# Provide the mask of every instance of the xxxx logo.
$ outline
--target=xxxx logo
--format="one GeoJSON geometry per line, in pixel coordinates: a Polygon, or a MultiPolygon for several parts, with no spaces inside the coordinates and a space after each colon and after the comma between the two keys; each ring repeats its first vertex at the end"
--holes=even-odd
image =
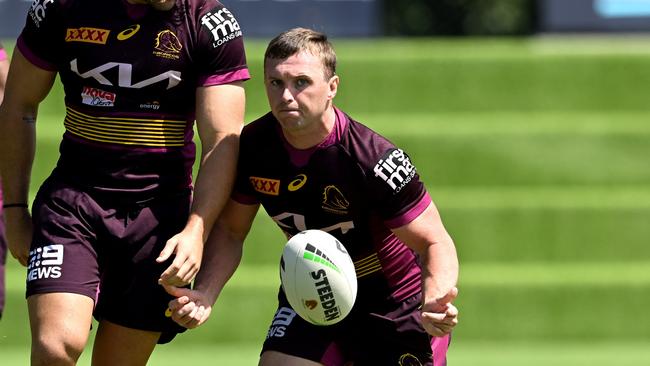
{"type": "Polygon", "coordinates": [[[280,181],[278,180],[265,178],[255,177],[248,177],[254,189],[258,192],[269,195],[273,195],[275,196],[279,195],[279,191],[280,181]]]}
{"type": "Polygon", "coordinates": [[[81,42],[97,44],[106,44],[110,30],[94,28],[82,27],[80,28],[69,28],[67,29],[65,41],[68,42],[81,42]]]}

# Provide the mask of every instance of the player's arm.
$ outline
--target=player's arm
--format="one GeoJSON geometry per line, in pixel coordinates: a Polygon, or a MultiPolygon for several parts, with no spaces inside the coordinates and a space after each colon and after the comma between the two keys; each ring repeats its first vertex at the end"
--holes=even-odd
{"type": "Polygon", "coordinates": [[[4,51],[0,45],[0,103],[1,105],[3,99],[6,82],[7,75],[9,67],[9,62],[7,59],[3,59],[4,57],[4,51]]]}
{"type": "MultiPolygon", "coordinates": [[[[35,151],[35,123],[39,104],[47,96],[54,82],[56,73],[44,70],[30,63],[16,47],[8,75],[4,99],[0,108],[0,174],[2,178],[5,205],[22,204],[28,203],[29,183],[35,151]]],[[[32,232],[31,220],[28,209],[24,207],[14,206],[5,209],[6,229],[6,235],[11,253],[21,264],[26,265],[32,232]]]]}
{"type": "Polygon", "coordinates": [[[443,224],[438,211],[433,202],[415,219],[406,225],[393,230],[397,236],[419,255],[422,266],[422,288],[423,292],[422,321],[425,330],[433,336],[441,336],[450,332],[457,323],[458,311],[452,302],[456,298],[458,291],[456,287],[458,278],[459,266],[457,255],[454,243],[443,224]]]}
{"type": "Polygon", "coordinates": [[[178,298],[170,302],[171,317],[178,323],[188,328],[194,328],[204,323],[210,315],[212,306],[216,301],[226,283],[234,273],[241,260],[244,241],[250,229],[260,205],[244,205],[230,199],[221,215],[213,227],[205,245],[202,268],[197,275],[194,285],[194,291],[182,288],[165,287],[168,292],[178,298]]]}
{"type": "Polygon", "coordinates": [[[183,231],[170,239],[157,260],[161,263],[175,253],[175,257],[171,265],[162,273],[160,283],[172,285],[182,285],[190,283],[200,269],[203,245],[217,217],[228,200],[233,185],[238,155],[239,139],[243,124],[245,104],[245,94],[242,82],[197,88],[196,117],[197,127],[201,143],[201,159],[195,186],[192,206],[189,218],[183,231]]]}

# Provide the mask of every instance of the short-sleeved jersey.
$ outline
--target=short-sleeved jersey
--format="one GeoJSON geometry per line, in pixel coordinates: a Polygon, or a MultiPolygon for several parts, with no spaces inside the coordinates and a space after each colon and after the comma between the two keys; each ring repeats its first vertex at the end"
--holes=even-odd
{"type": "Polygon", "coordinates": [[[334,130],[324,142],[310,150],[297,150],[286,142],[278,122],[271,113],[245,126],[242,134],[238,172],[233,199],[244,204],[261,204],[280,228],[290,237],[305,229],[320,229],[331,233],[343,243],[353,259],[359,281],[357,305],[370,307],[389,301],[401,301],[419,292],[421,284],[421,270],[415,254],[392,233],[391,229],[407,224],[423,212],[432,201],[407,154],[383,137],[336,109],[336,121],[334,130]]]}
{"type": "Polygon", "coordinates": [[[64,88],[66,113],[64,124],[66,129],[60,149],[61,155],[56,170],[57,174],[70,182],[95,191],[129,193],[142,198],[191,186],[191,169],[195,155],[195,147],[192,141],[195,115],[195,93],[197,87],[229,83],[249,79],[240,26],[231,12],[216,0],[178,0],[170,11],[158,11],[148,5],[131,4],[124,0],[87,1],[83,0],[35,0],[29,11],[25,27],[17,41],[17,47],[28,60],[40,68],[58,72],[64,88]]]}

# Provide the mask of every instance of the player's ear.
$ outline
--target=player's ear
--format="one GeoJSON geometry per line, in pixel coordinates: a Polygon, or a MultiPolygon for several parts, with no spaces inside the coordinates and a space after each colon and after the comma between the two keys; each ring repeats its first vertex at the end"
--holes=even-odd
{"type": "Polygon", "coordinates": [[[329,90],[328,97],[330,100],[334,98],[336,96],[340,79],[339,79],[338,75],[335,75],[330,78],[329,83],[329,90]]]}

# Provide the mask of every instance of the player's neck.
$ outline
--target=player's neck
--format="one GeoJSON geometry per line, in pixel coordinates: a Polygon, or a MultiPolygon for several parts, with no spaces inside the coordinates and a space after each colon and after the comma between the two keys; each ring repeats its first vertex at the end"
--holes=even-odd
{"type": "Polygon", "coordinates": [[[330,134],[334,129],[336,121],[336,114],[334,108],[330,106],[322,116],[322,120],[312,124],[309,128],[302,130],[287,131],[283,130],[284,137],[290,145],[297,149],[303,150],[311,148],[323,142],[330,134]]]}

